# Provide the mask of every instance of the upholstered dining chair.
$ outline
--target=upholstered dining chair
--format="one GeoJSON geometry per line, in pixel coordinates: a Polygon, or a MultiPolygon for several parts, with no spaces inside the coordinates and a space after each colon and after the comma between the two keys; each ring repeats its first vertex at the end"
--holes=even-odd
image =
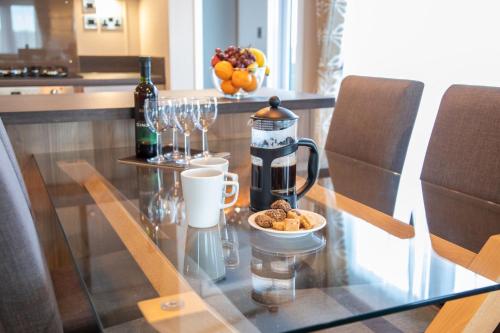
{"type": "Polygon", "coordinates": [[[427,150],[421,175],[421,180],[485,200],[500,203],[500,88],[462,85],[453,85],[445,93],[442,99],[427,150]]]}
{"type": "Polygon", "coordinates": [[[49,273],[46,262],[37,233],[30,208],[30,202],[24,181],[4,126],[0,118],[0,189],[0,258],[0,324],[0,332],[94,332],[98,330],[93,314],[89,314],[91,306],[82,291],[76,272],[59,269],[49,273]]]}
{"type": "Polygon", "coordinates": [[[402,170],[411,134],[419,106],[424,86],[422,82],[407,80],[355,76],[348,76],[342,81],[325,146],[326,150],[345,155],[398,173],[402,170]]]}
{"type": "MultiPolygon", "coordinates": [[[[421,176],[425,198],[426,186],[431,186],[428,190],[446,189],[454,191],[454,197],[464,196],[464,200],[483,201],[478,207],[485,211],[466,222],[478,225],[471,227],[482,232],[481,239],[472,241],[468,238],[477,234],[459,225],[443,225],[429,222],[450,221],[450,214],[463,214],[463,211],[446,212],[448,219],[431,219],[427,216],[430,232],[445,239],[438,242],[433,238],[433,246],[437,253],[453,261],[458,257],[462,260],[457,263],[493,280],[500,278],[499,260],[500,238],[500,225],[498,220],[483,218],[490,215],[487,210],[498,210],[500,202],[500,88],[458,85],[453,85],[444,93],[428,147],[421,176]],[[470,249],[471,243],[475,248],[470,249]]],[[[498,294],[490,293],[447,302],[441,309],[430,306],[373,319],[332,329],[326,332],[345,333],[365,331],[380,332],[462,332],[466,326],[468,332],[500,332],[498,301],[498,294]]],[[[446,200],[437,201],[435,196],[430,196],[430,201],[426,203],[426,214],[428,204],[440,203],[439,210],[456,209],[457,205],[441,204],[452,197],[448,194],[446,200]]],[[[457,218],[454,222],[468,220],[457,218]]]]}
{"type": "Polygon", "coordinates": [[[6,152],[8,159],[5,161],[9,161],[13,168],[15,173],[15,177],[20,185],[21,187],[22,193],[24,197],[26,202],[30,205],[29,197],[23,178],[22,174],[18,165],[16,157],[10,141],[7,132],[0,118],[0,143],[4,148],[6,152]]]}
{"type": "Polygon", "coordinates": [[[0,232],[0,279],[0,332],[62,332],[62,325],[50,277],[37,235],[30,211],[23,182],[16,163],[9,143],[4,136],[6,131],[0,123],[2,140],[0,147],[0,181],[0,232]]]}
{"type": "MultiPolygon", "coordinates": [[[[485,202],[486,210],[489,202],[490,209],[498,209],[500,202],[500,88],[462,85],[453,85],[443,95],[424,161],[421,177],[424,186],[429,187],[433,186],[453,190],[463,197],[485,202]]],[[[429,228],[430,232],[476,252],[482,247],[489,237],[495,234],[500,234],[500,223],[494,219],[481,219],[481,221],[457,219],[455,225],[451,226],[437,219],[429,219],[429,228]]],[[[430,195],[428,200],[433,200],[430,195]]],[[[444,205],[440,210],[445,210],[444,205]]]]}

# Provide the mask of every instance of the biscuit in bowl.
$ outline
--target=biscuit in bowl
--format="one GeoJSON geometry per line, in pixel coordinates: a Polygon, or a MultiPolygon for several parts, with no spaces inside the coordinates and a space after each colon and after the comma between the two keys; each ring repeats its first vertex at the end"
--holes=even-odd
{"type": "Polygon", "coordinates": [[[281,209],[286,212],[290,211],[292,209],[290,205],[287,201],[281,199],[272,203],[270,207],[272,209],[281,209]]]}
{"type": "Polygon", "coordinates": [[[285,219],[285,231],[299,231],[300,227],[300,221],[296,219],[292,219],[289,218],[285,219]]]}
{"type": "Polygon", "coordinates": [[[286,212],[284,210],[280,209],[270,209],[265,212],[265,215],[269,216],[271,218],[276,221],[280,221],[284,220],[287,216],[286,212]]]}
{"type": "Polygon", "coordinates": [[[273,222],[274,220],[272,218],[265,214],[259,214],[255,219],[255,223],[260,226],[264,228],[270,228],[273,226],[273,222]]]}

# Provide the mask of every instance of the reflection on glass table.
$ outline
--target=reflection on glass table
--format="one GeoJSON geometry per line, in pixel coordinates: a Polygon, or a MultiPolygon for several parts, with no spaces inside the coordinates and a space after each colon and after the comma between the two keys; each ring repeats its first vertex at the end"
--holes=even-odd
{"type": "MultiPolygon", "coordinates": [[[[448,300],[499,289],[499,285],[441,256],[432,246],[428,232],[419,226],[426,225],[426,216],[434,219],[433,223],[454,223],[454,216],[440,211],[438,215],[430,213],[446,199],[447,206],[459,205],[482,221],[482,206],[463,198],[453,201],[456,194],[448,191],[445,196],[433,195],[432,206],[425,202],[415,206],[415,227],[393,220],[388,229],[390,217],[332,191],[327,186],[315,185],[299,203],[299,207],[317,212],[327,219],[328,226],[314,235],[318,240],[311,250],[296,243],[282,245],[275,238],[265,238],[247,225],[250,181],[250,157],[248,153],[248,141],[236,141],[226,143],[214,142],[214,149],[231,152],[231,171],[238,173],[241,190],[237,204],[226,213],[228,232],[220,225],[221,240],[237,240],[239,264],[225,271],[225,278],[215,281],[209,278],[201,282],[188,276],[185,265],[197,255],[186,250],[193,237],[186,225],[168,223],[169,210],[158,225],[160,243],[155,244],[141,226],[141,214],[147,215],[151,199],[161,187],[167,192],[175,188],[175,171],[163,168],[161,178],[152,167],[144,176],[132,166],[116,163],[117,159],[132,154],[132,149],[112,149],[37,155],[36,160],[52,203],[94,307],[105,328],[138,320],[146,315],[138,310],[137,303],[172,297],[171,286],[182,286],[182,290],[173,290],[179,295],[195,295],[236,330],[274,332],[334,326],[403,311],[424,305],[442,303],[448,300]],[[158,261],[150,264],[155,257],[158,261]]],[[[425,187],[410,188],[414,200],[426,197],[425,187]]],[[[488,221],[500,216],[500,208],[489,208],[488,221]]],[[[388,186],[399,193],[405,189],[388,186]]],[[[335,177],[329,180],[335,189],[335,177]]],[[[182,191],[178,189],[178,197],[181,201],[182,191]]]]}
{"type": "Polygon", "coordinates": [[[226,273],[220,231],[218,226],[207,228],[196,228],[188,226],[187,230],[184,263],[184,275],[189,278],[197,280],[208,279],[212,281],[217,282],[225,278],[226,273]]]}
{"type": "Polygon", "coordinates": [[[172,173],[165,174],[162,168],[151,168],[137,167],[139,200],[140,220],[147,234],[158,244],[160,228],[161,224],[180,224],[183,220],[185,216],[179,178],[179,172],[176,171],[172,173]],[[164,181],[168,178],[168,182],[164,181]]]}
{"type": "Polygon", "coordinates": [[[267,307],[269,311],[277,311],[280,305],[294,301],[295,297],[296,280],[301,280],[307,277],[310,272],[307,265],[308,261],[314,260],[314,255],[322,249],[326,243],[324,236],[319,234],[310,234],[304,237],[300,237],[296,239],[276,238],[263,233],[254,232],[251,237],[252,247],[252,258],[251,262],[252,282],[252,300],[267,307]]]}

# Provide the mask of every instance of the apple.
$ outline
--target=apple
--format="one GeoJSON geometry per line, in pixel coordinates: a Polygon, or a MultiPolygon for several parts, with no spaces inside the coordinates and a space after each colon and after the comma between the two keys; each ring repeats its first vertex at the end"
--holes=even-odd
{"type": "Polygon", "coordinates": [[[211,63],[212,67],[216,67],[215,66],[219,61],[221,61],[219,57],[216,55],[214,55],[211,60],[211,63]]]}

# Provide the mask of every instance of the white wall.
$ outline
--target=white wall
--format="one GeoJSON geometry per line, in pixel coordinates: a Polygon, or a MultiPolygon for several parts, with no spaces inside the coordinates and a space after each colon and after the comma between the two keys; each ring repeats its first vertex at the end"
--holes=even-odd
{"type": "Polygon", "coordinates": [[[267,0],[238,0],[238,9],[237,7],[238,15],[238,28],[237,33],[238,45],[244,47],[250,45],[261,50],[265,53],[267,53],[267,0]],[[257,34],[257,30],[260,26],[262,33],[260,39],[257,34]]]}
{"type": "Polygon", "coordinates": [[[419,173],[430,134],[442,94],[451,84],[459,83],[500,86],[500,0],[477,0],[473,1],[457,0],[423,0],[419,1],[401,0],[352,0],[348,2],[343,45],[343,52],[345,64],[345,75],[355,74],[420,80],[426,84],[417,120],[410,145],[410,159],[407,158],[405,169],[413,166],[413,172],[419,173]]]}
{"type": "Polygon", "coordinates": [[[169,45],[171,89],[194,89],[196,80],[195,65],[195,55],[198,51],[202,54],[199,50],[195,48],[195,4],[197,4],[197,0],[169,0],[169,6],[168,25],[169,45]]]}

